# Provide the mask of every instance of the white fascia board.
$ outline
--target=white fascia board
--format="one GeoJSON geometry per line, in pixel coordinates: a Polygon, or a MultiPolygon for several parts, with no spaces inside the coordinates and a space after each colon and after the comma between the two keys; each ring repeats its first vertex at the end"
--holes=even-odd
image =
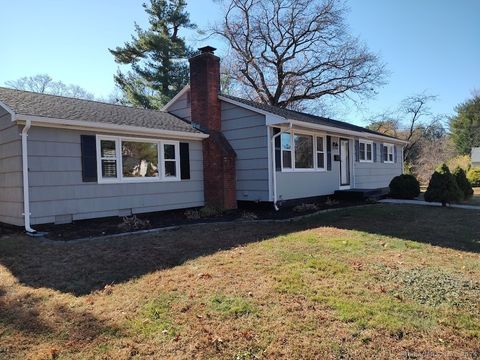
{"type": "Polygon", "coordinates": [[[315,129],[337,133],[360,137],[366,139],[370,139],[368,140],[374,139],[381,140],[387,142],[394,143],[407,144],[408,142],[403,140],[391,138],[386,136],[378,135],[366,132],[348,130],[335,127],[317,124],[310,123],[296,120],[288,120],[288,122],[294,125],[306,128],[315,129]]]}
{"type": "Polygon", "coordinates": [[[84,121],[59,119],[35,116],[27,115],[17,115],[17,122],[27,121],[31,121],[33,126],[52,127],[57,128],[94,131],[100,131],[118,134],[125,134],[147,136],[165,136],[175,138],[197,140],[208,138],[209,134],[199,133],[191,133],[179,131],[168,130],[148,128],[125,125],[121,125],[84,121]]]}
{"type": "Polygon", "coordinates": [[[16,120],[16,115],[14,111],[7,105],[1,101],[0,102],[0,107],[4,108],[11,116],[11,120],[12,122],[16,120]]]}
{"type": "Polygon", "coordinates": [[[165,105],[161,108],[161,111],[168,111],[168,110],[170,107],[172,105],[182,96],[188,91],[190,90],[190,85],[187,85],[179,92],[165,105]]]}

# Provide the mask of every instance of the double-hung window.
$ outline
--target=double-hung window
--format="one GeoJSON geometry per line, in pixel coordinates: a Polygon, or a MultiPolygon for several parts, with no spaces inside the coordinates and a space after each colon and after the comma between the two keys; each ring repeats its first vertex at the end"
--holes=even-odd
{"type": "Polygon", "coordinates": [[[373,142],[365,140],[359,140],[359,158],[360,162],[373,162],[373,142]]]}
{"type": "Polygon", "coordinates": [[[118,137],[97,136],[97,154],[98,181],[110,183],[121,182],[158,181],[179,180],[180,166],[179,143],[174,141],[152,140],[135,139],[118,137]]]}
{"type": "Polygon", "coordinates": [[[393,163],[394,161],[394,145],[392,144],[383,144],[383,158],[385,163],[393,163]]]}
{"type": "Polygon", "coordinates": [[[292,169],[292,138],[291,133],[287,132],[282,132],[281,137],[281,142],[282,164],[282,169],[292,169]]]}
{"type": "Polygon", "coordinates": [[[320,170],[325,170],[326,158],[326,149],[325,151],[326,146],[326,142],[325,137],[316,137],[316,154],[317,168],[320,170]]]}

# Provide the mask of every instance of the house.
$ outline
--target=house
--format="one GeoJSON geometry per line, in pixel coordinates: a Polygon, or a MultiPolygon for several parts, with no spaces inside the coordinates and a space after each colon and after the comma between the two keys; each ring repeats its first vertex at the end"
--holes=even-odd
{"type": "Polygon", "coordinates": [[[344,122],[261,104],[220,93],[220,62],[212,47],[204,47],[198,55],[190,59],[190,83],[160,111],[148,110],[77,99],[0,88],[0,222],[26,227],[28,233],[34,233],[33,225],[45,223],[68,223],[75,220],[195,207],[209,204],[225,208],[236,208],[238,201],[258,201],[276,204],[287,200],[328,195],[339,189],[360,188],[368,189],[385,188],[393,177],[402,173],[403,141],[344,122]]]}
{"type": "Polygon", "coordinates": [[[473,147],[471,151],[471,166],[474,167],[480,167],[480,147],[473,147]]]}

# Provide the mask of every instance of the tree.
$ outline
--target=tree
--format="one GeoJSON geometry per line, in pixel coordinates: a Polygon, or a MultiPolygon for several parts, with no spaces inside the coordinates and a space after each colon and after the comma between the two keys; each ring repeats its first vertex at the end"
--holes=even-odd
{"type": "Polygon", "coordinates": [[[359,40],[350,35],[344,20],[346,10],[342,7],[339,0],[223,0],[224,14],[222,22],[213,29],[213,33],[225,39],[230,48],[230,74],[239,88],[252,99],[283,108],[300,108],[309,100],[322,100],[328,97],[344,98],[354,96],[369,96],[375,93],[374,88],[384,83],[385,71],[377,56],[370,52],[359,40]]]}
{"type": "Polygon", "coordinates": [[[132,37],[131,42],[127,42],[121,47],[117,47],[113,50],[109,49],[118,64],[131,65],[131,70],[125,75],[120,69],[114,77],[116,84],[124,92],[124,97],[129,104],[146,108],[158,109],[166,103],[188,83],[188,66],[185,60],[192,54],[192,50],[187,46],[184,39],[179,35],[182,30],[195,28],[195,25],[190,22],[185,0],[150,0],[150,5],[142,4],[149,17],[149,29],[143,30],[135,23],[135,33],[132,37]]]}
{"type": "Polygon", "coordinates": [[[471,184],[467,178],[465,171],[462,168],[458,167],[453,171],[453,176],[454,176],[458,186],[463,193],[463,197],[465,200],[470,198],[473,196],[474,192],[471,184]]]}
{"type": "Polygon", "coordinates": [[[456,107],[457,114],[450,119],[450,126],[451,136],[458,152],[464,155],[470,154],[472,147],[476,147],[480,146],[480,96],[478,93],[474,93],[473,98],[468,100],[456,107]]]}
{"type": "Polygon", "coordinates": [[[94,100],[94,95],[86,90],[77,85],[69,84],[65,84],[61,81],[55,81],[47,74],[39,74],[33,76],[23,77],[16,80],[6,81],[4,85],[19,90],[30,91],[47,94],[71,97],[90,100],[94,100]]]}
{"type": "Polygon", "coordinates": [[[427,202],[441,202],[443,207],[450,203],[455,202],[461,201],[463,198],[463,194],[458,186],[454,176],[450,172],[449,167],[444,163],[438,170],[434,172],[429,183],[427,190],[424,196],[427,202]]]}

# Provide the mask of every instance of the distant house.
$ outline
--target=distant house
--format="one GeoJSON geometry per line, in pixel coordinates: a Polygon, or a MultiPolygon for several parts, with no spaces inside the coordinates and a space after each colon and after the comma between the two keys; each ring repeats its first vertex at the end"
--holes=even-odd
{"type": "Polygon", "coordinates": [[[393,177],[402,173],[403,141],[355,125],[318,116],[274,107],[219,93],[220,87],[219,58],[213,54],[214,48],[204,47],[200,54],[190,59],[190,83],[160,111],[155,111],[43,94],[0,88],[0,222],[24,226],[28,232],[33,232],[32,225],[46,223],[67,223],[75,220],[111,216],[120,216],[173,209],[196,207],[208,204],[225,208],[235,208],[238,201],[270,202],[276,205],[281,201],[329,195],[340,189],[374,189],[387,187],[393,177]]]}
{"type": "Polygon", "coordinates": [[[480,147],[473,147],[471,151],[471,163],[472,167],[480,167],[480,147]]]}

